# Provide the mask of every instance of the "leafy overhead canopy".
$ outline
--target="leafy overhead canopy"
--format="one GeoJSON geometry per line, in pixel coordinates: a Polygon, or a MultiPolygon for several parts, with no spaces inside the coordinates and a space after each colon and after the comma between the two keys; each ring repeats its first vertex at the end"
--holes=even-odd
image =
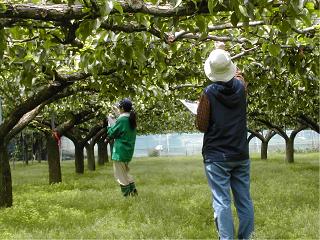
{"type": "MultiPolygon", "coordinates": [[[[319,123],[317,90],[319,86],[319,3],[315,1],[276,1],[260,0],[252,1],[194,0],[186,1],[174,0],[168,1],[116,0],[60,0],[46,1],[34,0],[26,1],[0,1],[0,94],[4,101],[4,118],[9,120],[17,107],[49,86],[58,86],[63,79],[70,83],[75,91],[81,92],[89,88],[95,90],[95,94],[90,93],[81,104],[74,100],[59,103],[56,108],[77,109],[87,102],[105,106],[101,113],[104,117],[111,108],[112,103],[125,96],[129,96],[134,100],[140,121],[140,132],[146,133],[166,131],[192,131],[193,119],[179,104],[177,99],[198,99],[204,85],[210,84],[203,74],[203,62],[214,47],[214,41],[224,41],[238,67],[243,71],[246,79],[249,83],[249,113],[259,114],[279,122],[286,121],[278,116],[293,117],[303,112],[319,123]],[[81,77],[71,83],[69,77],[73,74],[80,74],[81,77]],[[183,120],[186,116],[190,117],[190,121],[183,120]]],[[[45,111],[52,112],[52,106],[45,111]]]]}

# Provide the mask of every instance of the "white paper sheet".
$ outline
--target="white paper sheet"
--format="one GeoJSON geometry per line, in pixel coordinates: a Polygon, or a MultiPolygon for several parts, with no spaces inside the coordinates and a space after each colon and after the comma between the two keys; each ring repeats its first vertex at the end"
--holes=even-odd
{"type": "Polygon", "coordinates": [[[197,114],[198,102],[195,102],[187,100],[181,100],[180,98],[180,100],[182,103],[183,104],[186,106],[188,110],[192,112],[192,113],[196,115],[197,114]]]}
{"type": "Polygon", "coordinates": [[[112,116],[110,114],[108,117],[108,124],[109,126],[113,126],[115,124],[116,120],[117,119],[112,116]]]}

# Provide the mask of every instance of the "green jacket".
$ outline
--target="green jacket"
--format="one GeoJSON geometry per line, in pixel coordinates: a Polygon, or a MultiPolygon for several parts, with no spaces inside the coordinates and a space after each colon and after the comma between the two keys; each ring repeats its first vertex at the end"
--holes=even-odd
{"type": "Polygon", "coordinates": [[[129,118],[127,115],[120,115],[116,122],[113,126],[109,127],[107,131],[108,137],[108,138],[115,139],[112,151],[112,160],[124,162],[128,162],[131,161],[133,154],[135,145],[136,135],[136,129],[132,129],[130,125],[129,118]]]}

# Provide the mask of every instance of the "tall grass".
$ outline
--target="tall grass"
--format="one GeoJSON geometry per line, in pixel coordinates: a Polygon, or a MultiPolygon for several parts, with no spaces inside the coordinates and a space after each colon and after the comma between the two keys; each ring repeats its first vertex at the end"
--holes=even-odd
{"type": "MultiPolygon", "coordinates": [[[[48,168],[46,162],[31,164],[27,166],[18,163],[12,171],[13,179],[14,207],[6,209],[0,209],[0,239],[87,239],[91,238],[108,239],[202,239],[217,238],[213,220],[210,191],[204,173],[201,156],[185,157],[137,158],[131,164],[131,170],[136,180],[139,196],[135,198],[122,198],[120,189],[113,179],[112,167],[110,163],[92,172],[87,171],[84,175],[75,175],[74,170],[74,161],[68,161],[62,162],[63,183],[48,186],[48,168]]],[[[252,158],[252,194],[255,210],[255,239],[319,239],[319,154],[296,154],[296,164],[285,164],[282,155],[273,155],[266,161],[252,158]]]]}

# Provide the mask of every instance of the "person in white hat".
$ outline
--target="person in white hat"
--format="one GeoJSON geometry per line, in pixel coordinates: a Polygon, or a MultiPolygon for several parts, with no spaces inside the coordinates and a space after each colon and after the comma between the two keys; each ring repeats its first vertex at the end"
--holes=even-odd
{"type": "Polygon", "coordinates": [[[211,189],[213,199],[214,217],[220,239],[248,239],[252,235],[254,228],[254,217],[253,204],[250,195],[250,167],[249,150],[247,140],[246,85],[239,71],[236,66],[232,61],[229,53],[224,50],[224,43],[216,44],[217,49],[213,50],[210,54],[204,65],[204,70],[206,75],[213,83],[206,87],[200,99],[197,111],[196,124],[197,129],[204,133],[202,153],[204,162],[205,171],[209,185],[211,189]],[[232,192],[239,219],[239,229],[236,237],[234,237],[234,229],[231,204],[230,188],[232,192]]]}

